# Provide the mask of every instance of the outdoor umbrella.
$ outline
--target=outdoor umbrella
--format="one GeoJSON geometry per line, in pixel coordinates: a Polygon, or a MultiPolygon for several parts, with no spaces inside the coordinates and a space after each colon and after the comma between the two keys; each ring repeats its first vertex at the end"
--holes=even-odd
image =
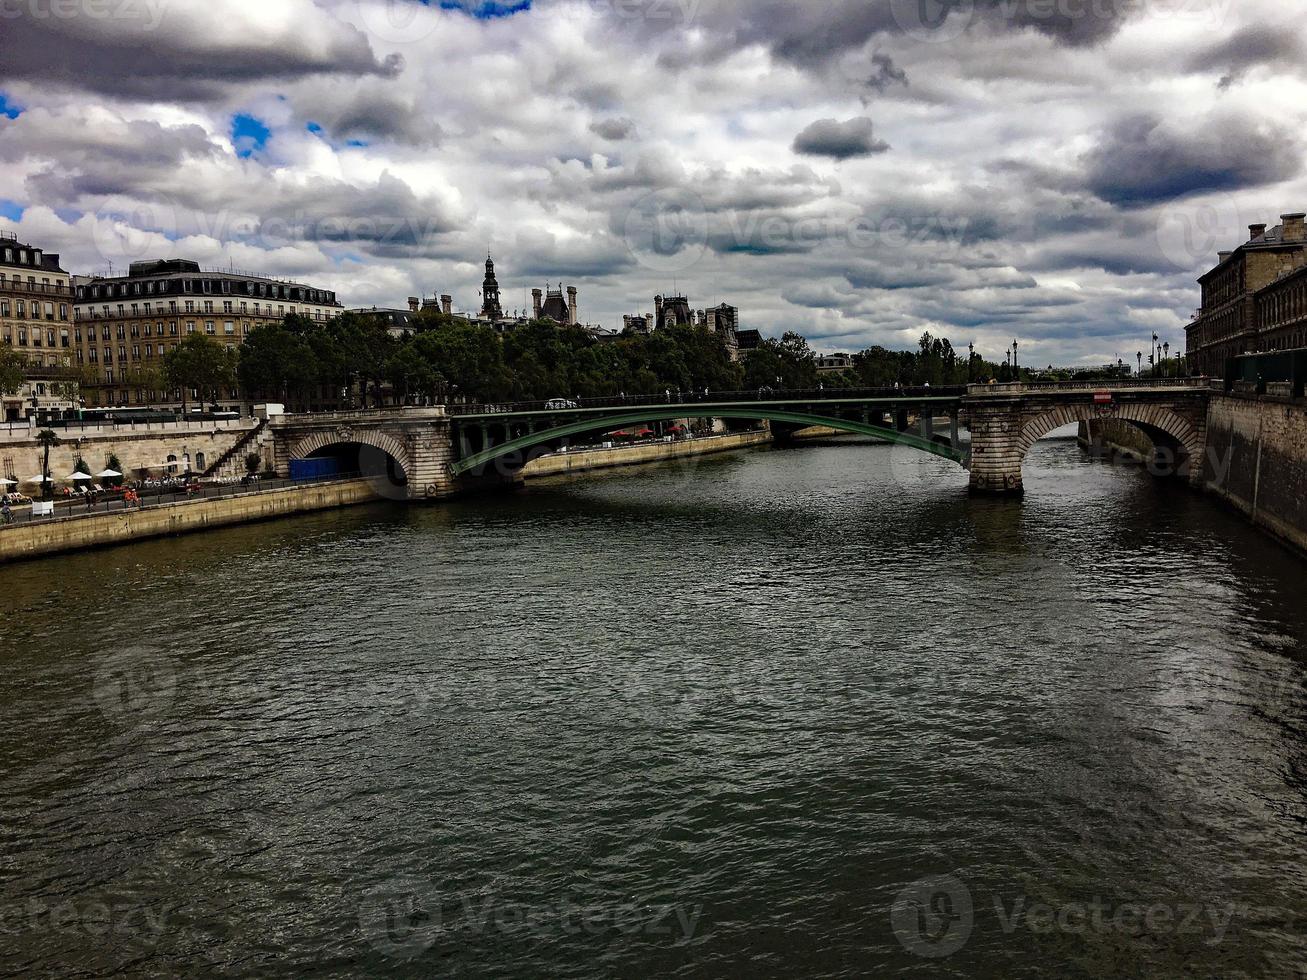
{"type": "Polygon", "coordinates": [[[93,479],[91,475],[87,473],[76,471],[67,478],[68,479],[74,481],[89,481],[93,479]]]}
{"type": "Polygon", "coordinates": [[[18,482],[4,478],[0,478],[0,486],[12,486],[17,485],[18,482]]]}
{"type": "Polygon", "coordinates": [[[123,474],[112,469],[106,469],[97,475],[97,479],[105,479],[121,477],[123,474]]]}
{"type": "Polygon", "coordinates": [[[27,479],[25,482],[39,484],[49,482],[54,482],[51,478],[42,475],[38,475],[27,479]]]}

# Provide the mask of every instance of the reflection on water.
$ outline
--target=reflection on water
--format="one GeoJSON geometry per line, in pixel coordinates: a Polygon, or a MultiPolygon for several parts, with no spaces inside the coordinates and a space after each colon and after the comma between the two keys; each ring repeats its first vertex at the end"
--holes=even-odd
{"type": "Polygon", "coordinates": [[[219,972],[230,975],[752,975],[1289,974],[1302,962],[1304,807],[1303,564],[1203,498],[1130,469],[1087,462],[1073,442],[1046,442],[1031,456],[1024,502],[968,497],[957,466],[896,447],[845,444],[748,453],[534,486],[528,493],[431,509],[365,508],[7,568],[0,602],[5,716],[2,922],[5,972],[219,972]]]}

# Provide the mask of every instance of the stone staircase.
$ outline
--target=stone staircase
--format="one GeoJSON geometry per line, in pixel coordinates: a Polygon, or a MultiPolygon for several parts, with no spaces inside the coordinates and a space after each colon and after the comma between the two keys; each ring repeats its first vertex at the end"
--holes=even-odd
{"type": "Polygon", "coordinates": [[[202,476],[206,479],[222,479],[239,478],[247,475],[246,458],[253,453],[263,454],[263,447],[271,435],[271,430],[267,419],[260,419],[257,425],[252,428],[227,451],[205,470],[202,476]]]}

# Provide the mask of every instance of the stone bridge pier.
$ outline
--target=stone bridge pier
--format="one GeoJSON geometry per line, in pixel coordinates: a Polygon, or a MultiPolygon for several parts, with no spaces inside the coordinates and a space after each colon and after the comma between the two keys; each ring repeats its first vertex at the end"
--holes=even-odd
{"type": "Polygon", "coordinates": [[[336,458],[342,472],[358,472],[371,481],[376,492],[382,497],[399,500],[438,500],[481,487],[511,485],[515,478],[493,471],[482,477],[455,477],[450,470],[454,456],[450,418],[443,407],[397,408],[280,416],[270,422],[277,475],[289,477],[291,459],[336,458]]]}
{"type": "Polygon", "coordinates": [[[971,434],[970,489],[982,493],[1021,493],[1024,489],[1022,467],[1031,446],[1052,431],[1074,423],[1114,419],[1140,428],[1154,446],[1154,457],[1148,466],[1155,475],[1185,478],[1195,488],[1202,485],[1202,467],[1206,444],[1207,390],[1192,384],[1178,384],[1173,388],[1143,388],[1095,389],[1091,384],[1079,389],[1067,386],[1042,391],[1032,385],[973,386],[965,402],[971,434]]]}

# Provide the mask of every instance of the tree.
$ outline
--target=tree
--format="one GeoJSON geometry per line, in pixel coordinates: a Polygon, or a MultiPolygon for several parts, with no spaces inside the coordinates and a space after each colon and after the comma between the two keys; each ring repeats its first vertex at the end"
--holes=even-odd
{"type": "Polygon", "coordinates": [[[42,483],[42,499],[48,501],[53,499],[53,484],[50,479],[50,466],[49,462],[51,449],[60,445],[60,440],[55,432],[49,429],[42,429],[37,436],[37,443],[43,448],[42,483]]]}
{"type": "Polygon", "coordinates": [[[26,363],[24,357],[7,343],[2,343],[0,347],[0,394],[15,394],[21,389],[25,376],[24,370],[26,363]]]}
{"type": "Polygon", "coordinates": [[[215,397],[219,388],[235,384],[237,353],[204,334],[191,334],[166,354],[164,360],[164,375],[169,386],[182,389],[183,412],[187,411],[187,393],[192,389],[197,391],[202,401],[215,397]]]}

